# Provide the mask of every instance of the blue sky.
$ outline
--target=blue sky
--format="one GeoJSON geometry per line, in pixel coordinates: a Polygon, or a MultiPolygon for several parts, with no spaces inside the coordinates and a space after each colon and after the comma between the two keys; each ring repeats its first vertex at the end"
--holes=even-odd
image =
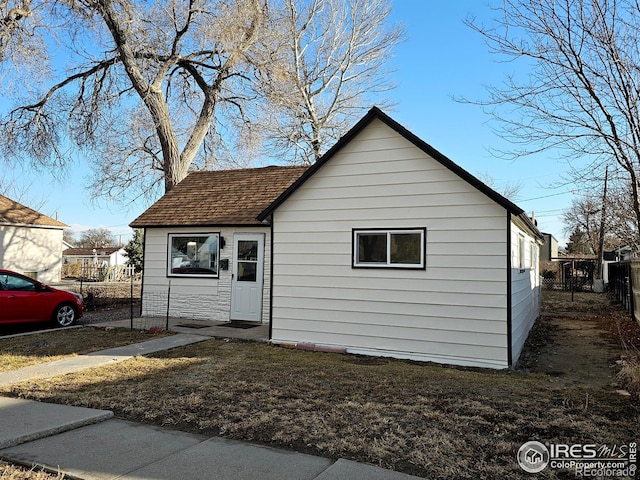
{"type": "MultiPolygon", "coordinates": [[[[572,196],[567,187],[552,188],[567,169],[552,153],[512,161],[496,158],[488,149],[509,148],[492,130],[489,116],[478,106],[456,102],[453,97],[476,99],[486,98],[485,85],[496,85],[503,81],[507,73],[513,73],[517,65],[501,63],[491,56],[481,37],[462,22],[466,17],[473,16],[482,21],[489,21],[493,14],[486,2],[475,0],[394,0],[393,19],[405,25],[408,39],[398,47],[396,56],[392,60],[394,79],[399,87],[389,94],[396,105],[389,114],[398,122],[471,173],[483,178],[488,174],[496,182],[492,185],[498,192],[505,183],[520,184],[521,189],[514,201],[530,214],[535,210],[541,231],[552,233],[563,246],[566,240],[561,219],[562,210],[569,207],[572,196]]],[[[25,186],[25,203],[35,202],[42,212],[59,218],[78,232],[86,228],[105,227],[127,242],[132,233],[127,224],[144,210],[144,205],[138,205],[126,210],[120,205],[92,204],[84,188],[88,171],[79,160],[62,181],[54,180],[45,172],[14,172],[14,181],[25,186]]]]}

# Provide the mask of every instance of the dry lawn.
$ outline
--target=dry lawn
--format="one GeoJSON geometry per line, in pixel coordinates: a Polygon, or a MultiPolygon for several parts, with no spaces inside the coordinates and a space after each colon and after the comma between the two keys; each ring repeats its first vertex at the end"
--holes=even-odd
{"type": "Polygon", "coordinates": [[[84,354],[96,351],[145,341],[158,336],[143,332],[124,329],[106,329],[91,327],[80,327],[82,328],[67,329],[39,334],[34,334],[9,338],[0,338],[0,372],[18,369],[26,366],[58,360],[62,358],[84,354]]]}
{"type": "Polygon", "coordinates": [[[0,461],[0,480],[64,480],[64,475],[60,474],[51,474],[36,467],[29,469],[25,468],[0,461]]]}
{"type": "MultiPolygon", "coordinates": [[[[546,471],[538,476],[522,473],[515,460],[515,454],[522,443],[531,440],[560,443],[620,444],[638,440],[639,410],[629,398],[615,394],[615,372],[611,372],[611,383],[605,387],[559,383],[555,377],[541,373],[465,369],[387,359],[291,350],[253,343],[213,340],[147,357],[138,357],[127,362],[43,381],[26,382],[0,391],[2,393],[47,401],[113,410],[118,417],[209,435],[220,435],[334,458],[343,457],[430,478],[446,479],[509,478],[574,478],[568,472],[546,471]]],[[[603,319],[608,308],[590,296],[582,306],[572,305],[573,309],[595,312],[603,319]]],[[[544,340],[544,332],[537,333],[533,347],[544,340]]]]}

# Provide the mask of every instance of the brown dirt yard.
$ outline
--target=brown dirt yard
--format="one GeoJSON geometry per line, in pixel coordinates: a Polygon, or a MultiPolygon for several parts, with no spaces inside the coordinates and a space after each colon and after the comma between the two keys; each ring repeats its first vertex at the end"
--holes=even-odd
{"type": "Polygon", "coordinates": [[[536,475],[524,473],[516,463],[516,453],[522,444],[533,439],[546,443],[619,445],[638,440],[640,413],[636,399],[616,393],[622,388],[616,377],[620,356],[628,356],[640,342],[640,330],[625,314],[610,306],[604,295],[580,294],[573,303],[566,292],[545,292],[543,313],[531,335],[517,370],[498,371],[452,367],[396,360],[284,349],[261,344],[218,339],[75,374],[5,387],[0,394],[113,410],[118,417],[188,431],[255,442],[335,458],[347,458],[433,479],[575,479],[573,471],[548,469],[536,475]]]}
{"type": "Polygon", "coordinates": [[[618,309],[612,308],[606,296],[592,293],[576,292],[572,301],[570,292],[558,291],[545,291],[541,315],[529,337],[526,348],[519,361],[518,371],[547,374],[550,381],[561,386],[582,385],[605,388],[618,386],[616,376],[621,359],[627,358],[640,343],[640,328],[631,321],[629,315],[618,309]]]}

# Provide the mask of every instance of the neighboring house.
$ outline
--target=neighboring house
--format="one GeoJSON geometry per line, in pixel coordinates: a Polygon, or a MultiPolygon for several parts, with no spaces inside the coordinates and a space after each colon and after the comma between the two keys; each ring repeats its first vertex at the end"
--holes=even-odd
{"type": "Polygon", "coordinates": [[[145,294],[166,291],[171,284],[171,315],[224,321],[244,319],[270,323],[270,339],[275,343],[445,363],[505,369],[517,361],[529,331],[539,313],[539,247],[543,237],[521,208],[504,198],[380,111],[375,107],[312,167],[283,167],[192,173],[132,223],[132,227],[145,228],[145,260],[143,283],[143,315],[145,311],[145,294]]]}
{"type": "Polygon", "coordinates": [[[67,225],[21,204],[4,196],[0,195],[0,268],[16,271],[37,279],[42,282],[49,283],[59,282],[61,275],[63,230],[67,225]]]}
{"type": "Polygon", "coordinates": [[[551,234],[547,233],[542,233],[544,240],[543,244],[540,249],[540,261],[549,262],[553,259],[557,259],[559,255],[558,250],[558,242],[556,238],[551,234]]]}
{"type": "Polygon", "coordinates": [[[125,265],[127,259],[125,251],[123,247],[115,246],[117,247],[104,247],[94,248],[74,247],[66,248],[63,252],[63,260],[65,264],[79,263],[85,266],[91,266],[96,265],[109,267],[125,265]]]}
{"type": "Polygon", "coordinates": [[[544,286],[548,288],[553,288],[559,283],[561,283],[563,277],[562,264],[559,260],[558,241],[552,234],[546,233],[542,233],[544,240],[540,250],[539,266],[543,281],[544,286]]]}

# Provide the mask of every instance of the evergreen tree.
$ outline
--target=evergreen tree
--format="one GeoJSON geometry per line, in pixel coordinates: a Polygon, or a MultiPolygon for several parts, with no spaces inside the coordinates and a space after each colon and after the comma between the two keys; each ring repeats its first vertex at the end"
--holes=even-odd
{"type": "Polygon", "coordinates": [[[570,236],[567,244],[566,251],[568,255],[575,254],[589,254],[593,253],[589,245],[588,237],[586,233],[582,230],[576,227],[573,232],[570,236]]]}
{"type": "Polygon", "coordinates": [[[126,265],[135,267],[135,272],[141,272],[143,269],[143,242],[144,238],[142,229],[135,229],[133,238],[124,248],[127,258],[126,265]]]}

